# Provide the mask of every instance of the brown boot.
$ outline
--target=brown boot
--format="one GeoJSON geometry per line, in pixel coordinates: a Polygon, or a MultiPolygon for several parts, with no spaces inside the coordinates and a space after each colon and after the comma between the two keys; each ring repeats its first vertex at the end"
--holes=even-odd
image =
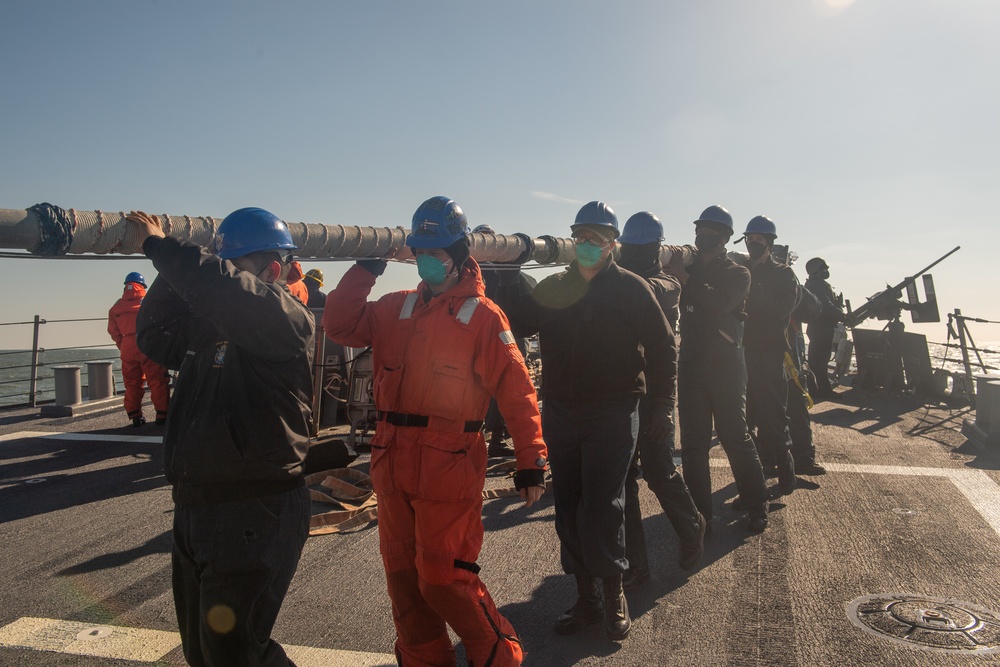
{"type": "Polygon", "coordinates": [[[556,620],[555,629],[556,634],[574,634],[586,626],[600,621],[603,616],[603,608],[596,578],[582,575],[575,575],[578,593],[578,598],[575,604],[556,620]]]}
{"type": "Polygon", "coordinates": [[[621,641],[627,638],[630,632],[631,622],[622,584],[622,575],[602,579],[605,600],[604,613],[605,629],[609,638],[613,641],[621,641]]]}

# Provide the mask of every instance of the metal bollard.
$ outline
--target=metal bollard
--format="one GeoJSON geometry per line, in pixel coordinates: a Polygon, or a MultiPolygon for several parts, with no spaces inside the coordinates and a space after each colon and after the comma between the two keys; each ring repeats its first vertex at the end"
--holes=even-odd
{"type": "Polygon", "coordinates": [[[88,388],[88,399],[92,400],[108,398],[114,395],[114,382],[111,361],[89,361],[87,364],[88,388]]]}
{"type": "Polygon", "coordinates": [[[81,366],[66,366],[53,366],[55,386],[55,405],[60,406],[68,406],[78,404],[82,402],[81,382],[81,366]]]}
{"type": "Polygon", "coordinates": [[[977,425],[991,437],[1000,437],[1000,378],[994,376],[991,381],[977,383],[976,420],[977,425]],[[986,422],[980,423],[980,416],[985,414],[986,422]]]}

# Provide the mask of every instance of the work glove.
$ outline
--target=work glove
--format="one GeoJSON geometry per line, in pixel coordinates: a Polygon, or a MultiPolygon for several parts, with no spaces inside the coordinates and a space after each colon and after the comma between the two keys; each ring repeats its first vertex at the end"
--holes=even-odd
{"type": "Polygon", "coordinates": [[[534,240],[526,234],[522,233],[515,233],[514,236],[518,237],[525,243],[526,249],[513,262],[519,265],[523,264],[531,259],[534,251],[534,240]]]}
{"type": "Polygon", "coordinates": [[[661,401],[654,401],[650,411],[648,423],[645,430],[646,436],[654,442],[658,442],[666,440],[674,428],[672,415],[673,409],[673,404],[669,401],[663,400],[661,401]]]}
{"type": "Polygon", "coordinates": [[[362,267],[375,276],[381,276],[384,272],[387,266],[387,261],[379,258],[373,258],[371,259],[363,259],[356,262],[357,265],[362,267]]]}
{"type": "Polygon", "coordinates": [[[544,475],[545,471],[541,469],[523,469],[516,471],[513,478],[515,487],[518,490],[535,486],[545,488],[544,475]]]}

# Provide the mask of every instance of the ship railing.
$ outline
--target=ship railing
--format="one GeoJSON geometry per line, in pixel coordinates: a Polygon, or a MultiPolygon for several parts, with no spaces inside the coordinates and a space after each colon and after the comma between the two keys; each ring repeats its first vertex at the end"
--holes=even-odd
{"type": "Polygon", "coordinates": [[[32,321],[22,322],[0,322],[0,327],[21,327],[30,328],[30,347],[0,351],[0,406],[15,407],[32,407],[55,400],[55,366],[111,361],[113,370],[115,393],[123,393],[124,387],[120,373],[120,359],[118,351],[109,341],[103,325],[92,333],[88,326],[78,327],[74,334],[82,336],[80,345],[56,347],[46,347],[43,342],[53,326],[74,323],[99,322],[106,326],[107,318],[48,319],[36,315],[32,321]]]}

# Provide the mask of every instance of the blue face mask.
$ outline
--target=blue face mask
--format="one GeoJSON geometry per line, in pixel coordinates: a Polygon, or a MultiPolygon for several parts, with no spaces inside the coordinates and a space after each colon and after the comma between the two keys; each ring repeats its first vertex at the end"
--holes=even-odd
{"type": "MultiPolygon", "coordinates": [[[[419,276],[430,285],[435,286],[442,284],[445,280],[448,273],[447,264],[430,255],[421,254],[416,256],[416,262],[419,276]]],[[[452,263],[449,259],[447,263],[452,263]]]]}
{"type": "Polygon", "coordinates": [[[585,268],[589,268],[596,265],[601,261],[603,253],[603,248],[593,245],[589,241],[575,246],[577,259],[580,265],[585,268]]]}

